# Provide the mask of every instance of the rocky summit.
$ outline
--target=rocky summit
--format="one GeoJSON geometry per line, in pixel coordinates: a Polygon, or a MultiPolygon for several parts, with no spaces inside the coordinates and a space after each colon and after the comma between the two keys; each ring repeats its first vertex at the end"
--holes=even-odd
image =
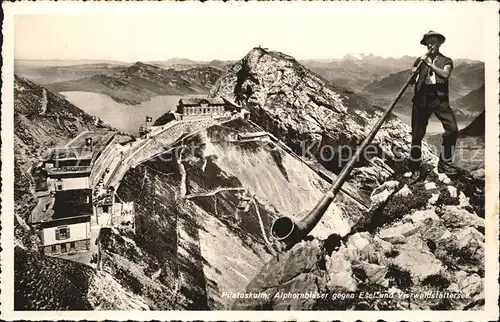
{"type": "MultiPolygon", "coordinates": [[[[347,148],[351,148],[351,153],[359,145],[382,114],[381,110],[370,105],[365,99],[329,82],[307,69],[290,56],[277,52],[268,51],[256,47],[216,82],[209,94],[213,96],[226,96],[248,106],[252,119],[267,131],[275,135],[300,155],[316,160],[334,173],[338,173],[348,159],[347,148]]],[[[376,184],[379,176],[383,176],[387,171],[386,167],[378,162],[378,157],[383,155],[385,163],[391,165],[408,153],[411,139],[409,126],[396,117],[390,117],[377,134],[372,143],[371,159],[365,158],[359,162],[359,166],[355,172],[360,177],[372,178],[376,184]]],[[[437,159],[424,145],[423,154],[427,162],[434,164],[437,159]]]]}

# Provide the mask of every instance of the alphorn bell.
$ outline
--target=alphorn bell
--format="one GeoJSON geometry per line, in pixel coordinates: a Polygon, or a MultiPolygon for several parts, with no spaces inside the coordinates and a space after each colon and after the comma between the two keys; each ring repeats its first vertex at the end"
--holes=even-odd
{"type": "MultiPolygon", "coordinates": [[[[275,240],[285,243],[288,249],[306,237],[318,223],[350,174],[361,154],[371,142],[383,124],[389,116],[397,103],[415,77],[416,72],[412,72],[410,76],[397,95],[392,103],[375,125],[361,144],[359,148],[342,170],[332,185],[312,210],[303,218],[299,221],[295,221],[287,216],[278,217],[272,224],[271,229],[271,234],[275,240]]],[[[424,60],[420,60],[413,71],[418,71],[424,60]]],[[[427,52],[426,56],[432,52],[432,48],[427,52]]]]}

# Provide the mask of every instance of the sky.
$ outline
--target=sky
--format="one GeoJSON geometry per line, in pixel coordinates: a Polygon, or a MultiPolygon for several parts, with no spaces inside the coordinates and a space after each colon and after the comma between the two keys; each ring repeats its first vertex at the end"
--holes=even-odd
{"type": "Polygon", "coordinates": [[[441,51],[449,57],[484,60],[486,23],[484,17],[485,9],[477,3],[366,3],[348,4],[344,2],[334,3],[228,3],[212,4],[196,2],[192,3],[164,3],[160,6],[96,6],[93,11],[76,9],[72,7],[62,12],[51,11],[42,15],[24,14],[15,16],[15,59],[88,59],[113,60],[126,62],[162,60],[178,57],[200,60],[239,60],[252,48],[259,45],[291,55],[298,59],[327,59],[340,58],[349,53],[370,53],[384,57],[417,56],[425,53],[425,48],[419,44],[422,34],[432,29],[442,33],[448,38],[441,51]]]}

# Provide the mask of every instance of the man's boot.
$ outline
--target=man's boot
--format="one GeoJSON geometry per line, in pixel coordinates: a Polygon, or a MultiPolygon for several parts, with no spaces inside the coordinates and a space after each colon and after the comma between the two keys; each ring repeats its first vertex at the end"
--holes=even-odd
{"type": "Polygon", "coordinates": [[[453,176],[457,175],[457,171],[455,167],[452,165],[454,145],[450,144],[445,144],[443,147],[443,151],[441,152],[439,161],[438,166],[438,172],[443,173],[444,173],[449,176],[453,176]]]}
{"type": "Polygon", "coordinates": [[[411,172],[410,183],[413,183],[419,180],[421,176],[421,148],[420,144],[413,144],[410,153],[409,164],[409,169],[411,172]]]}
{"type": "Polygon", "coordinates": [[[441,157],[438,163],[438,172],[440,173],[444,173],[449,176],[454,176],[458,173],[456,169],[451,163],[447,161],[442,158],[441,157]]]}

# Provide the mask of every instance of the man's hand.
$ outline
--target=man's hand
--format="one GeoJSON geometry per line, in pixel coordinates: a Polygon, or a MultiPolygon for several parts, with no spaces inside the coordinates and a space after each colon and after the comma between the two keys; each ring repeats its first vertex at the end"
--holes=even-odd
{"type": "Polygon", "coordinates": [[[432,64],[431,59],[426,55],[422,56],[419,59],[425,64],[429,66],[432,64]]]}

